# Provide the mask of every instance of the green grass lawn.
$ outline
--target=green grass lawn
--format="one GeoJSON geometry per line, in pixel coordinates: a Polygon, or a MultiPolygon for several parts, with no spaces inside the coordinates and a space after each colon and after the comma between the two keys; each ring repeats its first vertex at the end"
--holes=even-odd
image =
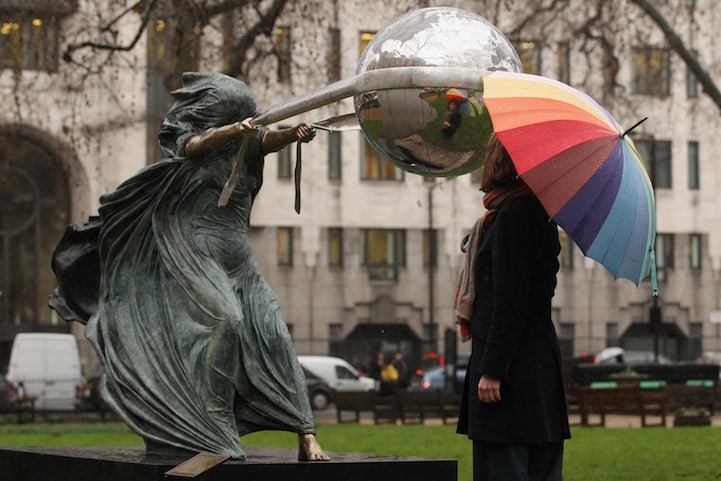
{"type": "MultiPolygon", "coordinates": [[[[711,481],[721,479],[721,427],[689,427],[685,428],[627,428],[574,428],[573,438],[565,445],[564,481],[674,481],[711,481]]],[[[399,426],[355,424],[319,424],[317,437],[327,451],[355,452],[451,459],[458,460],[459,481],[471,481],[471,444],[465,437],[455,434],[455,426],[425,425],[399,426]]],[[[31,424],[0,424],[0,446],[143,446],[142,440],[121,423],[35,423],[31,424]]],[[[296,435],[283,432],[261,432],[243,437],[244,445],[296,448],[296,435]]]]}

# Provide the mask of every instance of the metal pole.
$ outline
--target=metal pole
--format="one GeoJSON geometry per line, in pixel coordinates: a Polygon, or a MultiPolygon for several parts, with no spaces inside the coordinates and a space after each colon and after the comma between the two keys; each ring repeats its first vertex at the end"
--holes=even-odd
{"type": "Polygon", "coordinates": [[[433,229],[433,191],[436,185],[435,180],[428,190],[428,232],[429,254],[428,277],[428,303],[429,317],[430,339],[430,350],[436,353],[436,344],[434,311],[435,307],[434,296],[434,272],[436,260],[436,244],[433,229]]]}
{"type": "Polygon", "coordinates": [[[252,119],[253,125],[268,125],[358,94],[377,90],[410,88],[455,87],[482,90],[482,77],[487,72],[473,69],[449,67],[416,66],[414,67],[397,67],[373,70],[342,80],[271,107],[265,110],[252,119]]]}

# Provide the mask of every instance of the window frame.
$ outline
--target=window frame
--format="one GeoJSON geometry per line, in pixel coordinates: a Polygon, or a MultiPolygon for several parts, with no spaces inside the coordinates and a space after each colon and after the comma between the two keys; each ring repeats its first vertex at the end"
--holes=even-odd
{"type": "Polygon", "coordinates": [[[689,190],[700,190],[700,169],[699,158],[700,146],[698,141],[688,141],[687,146],[688,170],[688,186],[689,190]]]}
{"type": "Polygon", "coordinates": [[[542,73],[542,43],[537,40],[525,39],[527,40],[519,39],[516,41],[512,42],[520,58],[522,67],[524,73],[536,74],[541,75],[542,73]]]}
{"type": "Polygon", "coordinates": [[[342,268],[344,264],[343,261],[343,227],[327,227],[327,244],[328,266],[331,267],[342,268]]]}
{"type": "Polygon", "coordinates": [[[283,84],[288,84],[291,79],[291,66],[292,62],[291,43],[291,27],[286,25],[277,25],[274,30],[275,46],[275,51],[278,62],[277,69],[277,82],[283,84]]]}
{"type": "Polygon", "coordinates": [[[665,48],[643,47],[637,47],[632,50],[631,60],[632,64],[632,70],[631,93],[641,95],[661,96],[665,97],[670,95],[671,89],[671,81],[670,54],[669,50],[665,48]],[[655,62],[660,65],[654,66],[655,62]]]}
{"type": "Polygon", "coordinates": [[[276,228],[276,254],[278,265],[284,267],[293,267],[293,260],[294,228],[292,227],[281,226],[276,228]]]}
{"type": "Polygon", "coordinates": [[[406,229],[363,228],[360,234],[361,247],[360,251],[361,257],[361,264],[368,272],[370,281],[398,281],[398,270],[406,266],[406,229]],[[377,256],[379,260],[371,260],[377,256]],[[378,237],[386,237],[382,240],[378,237]]]}
{"type": "Polygon", "coordinates": [[[342,132],[333,131],[328,133],[328,180],[342,180],[342,132]]]}
{"type": "Polygon", "coordinates": [[[702,245],[702,234],[698,233],[689,233],[689,247],[688,251],[689,253],[688,261],[689,259],[689,268],[693,270],[700,270],[702,266],[702,256],[703,252],[702,245]]]}
{"type": "Polygon", "coordinates": [[[0,55],[0,69],[18,69],[32,71],[58,72],[59,66],[60,17],[51,13],[39,14],[32,12],[24,12],[8,10],[0,10],[0,39],[9,40],[0,42],[0,52],[7,52],[7,55],[0,55]],[[15,31],[15,34],[9,32],[8,29],[15,31]]]}
{"type": "Polygon", "coordinates": [[[424,268],[436,268],[438,260],[438,239],[439,229],[431,229],[427,228],[422,230],[422,264],[424,268]]]}
{"type": "Polygon", "coordinates": [[[656,256],[656,264],[658,270],[672,269],[676,266],[674,260],[675,254],[675,238],[673,233],[657,233],[656,238],[655,250],[656,256]]]}
{"type": "Polygon", "coordinates": [[[673,164],[672,157],[672,145],[671,141],[663,140],[640,139],[634,141],[636,147],[644,161],[650,179],[655,189],[671,189],[673,185],[673,177],[672,168],[673,164]]]}

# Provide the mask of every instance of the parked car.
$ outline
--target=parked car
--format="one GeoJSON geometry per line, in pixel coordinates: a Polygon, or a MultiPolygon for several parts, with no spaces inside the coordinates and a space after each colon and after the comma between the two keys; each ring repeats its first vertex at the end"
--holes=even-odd
{"type": "MultiPolygon", "coordinates": [[[[424,372],[421,377],[419,385],[412,387],[415,390],[429,390],[433,389],[446,390],[446,366],[442,366],[424,372]]],[[[463,385],[465,378],[469,358],[469,354],[459,354],[457,360],[454,371],[454,379],[453,392],[458,393],[462,391],[463,385]]]]}
{"type": "Polygon", "coordinates": [[[334,391],[370,391],[376,389],[376,382],[374,379],[360,375],[356,369],[348,362],[340,358],[328,356],[299,356],[298,359],[305,371],[322,380],[334,391]]]}
{"type": "Polygon", "coordinates": [[[647,364],[671,364],[674,362],[666,356],[659,353],[657,362],[653,351],[635,350],[628,350],[618,347],[609,347],[599,352],[594,358],[594,364],[626,364],[630,365],[647,364]]]}
{"type": "Polygon", "coordinates": [[[84,382],[81,372],[79,353],[76,338],[71,334],[49,333],[19,333],[15,337],[11,350],[6,378],[8,383],[18,392],[21,385],[24,386],[26,396],[38,396],[35,406],[37,410],[70,411],[76,410],[77,386],[84,382]]]}
{"type": "Polygon", "coordinates": [[[305,368],[303,368],[306,380],[311,408],[314,410],[325,410],[333,400],[333,390],[328,384],[328,383],[305,368]]]}

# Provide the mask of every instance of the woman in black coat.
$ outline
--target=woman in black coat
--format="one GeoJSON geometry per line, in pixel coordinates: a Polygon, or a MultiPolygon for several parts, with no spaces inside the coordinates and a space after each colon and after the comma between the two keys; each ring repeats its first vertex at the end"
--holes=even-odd
{"type": "Polygon", "coordinates": [[[487,212],[476,224],[465,246],[466,258],[459,281],[456,305],[462,336],[472,340],[472,352],[465,380],[458,431],[469,436],[473,443],[474,481],[503,481],[524,480],[557,481],[562,479],[563,440],[570,438],[559,347],[551,316],[551,300],[554,294],[560,248],[556,224],[549,219],[541,204],[517,174],[510,158],[496,137],[491,136],[481,182],[487,212]]]}

